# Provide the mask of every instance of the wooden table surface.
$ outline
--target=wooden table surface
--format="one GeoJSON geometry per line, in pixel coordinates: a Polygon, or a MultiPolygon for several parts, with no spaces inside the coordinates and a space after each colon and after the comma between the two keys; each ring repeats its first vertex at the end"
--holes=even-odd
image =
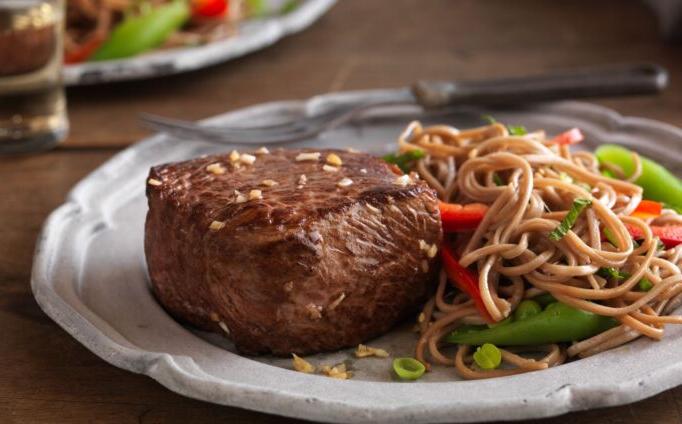
{"type": "MultiPolygon", "coordinates": [[[[234,61],[197,72],[155,80],[69,89],[68,94],[72,131],[65,144],[48,153],[0,159],[0,241],[0,422],[211,422],[216,421],[270,423],[294,421],[268,415],[191,400],[172,393],[149,378],[119,370],[90,353],[42,313],[32,297],[29,282],[35,239],[46,216],[63,201],[70,187],[117,152],[148,134],[137,125],[135,114],[142,111],[187,118],[202,118],[251,104],[280,99],[305,98],[326,91],[401,86],[420,78],[475,78],[536,73],[559,68],[617,62],[656,62],[668,68],[672,76],[669,90],[661,96],[598,101],[624,114],[643,116],[682,126],[682,47],[661,43],[654,18],[640,2],[619,0],[588,1],[504,0],[371,0],[340,0],[330,13],[306,31],[265,50],[234,61]]],[[[682,387],[631,405],[571,414],[544,422],[631,423],[682,423],[682,387]]]]}

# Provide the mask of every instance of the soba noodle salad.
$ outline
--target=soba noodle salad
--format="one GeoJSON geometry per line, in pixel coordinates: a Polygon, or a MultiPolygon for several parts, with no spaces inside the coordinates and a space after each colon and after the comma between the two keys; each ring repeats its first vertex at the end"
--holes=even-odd
{"type": "Polygon", "coordinates": [[[671,314],[682,302],[682,182],[659,164],[617,145],[601,145],[594,153],[571,149],[585,138],[578,128],[551,137],[543,131],[527,132],[524,127],[503,125],[491,119],[490,125],[461,131],[446,125],[424,127],[418,122],[412,122],[399,137],[398,153],[385,158],[429,183],[438,193],[445,237],[440,252],[442,266],[437,287],[418,318],[420,336],[415,349],[416,366],[429,370],[435,364],[454,367],[460,376],[467,379],[498,377],[545,369],[575,358],[587,357],[644,337],[659,341],[664,335],[664,324],[682,324],[682,316],[671,314]]]}

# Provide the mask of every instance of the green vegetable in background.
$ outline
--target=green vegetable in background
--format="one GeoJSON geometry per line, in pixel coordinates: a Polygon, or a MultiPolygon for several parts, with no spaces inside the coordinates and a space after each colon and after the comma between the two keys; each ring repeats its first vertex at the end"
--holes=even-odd
{"type": "Polygon", "coordinates": [[[545,310],[531,317],[493,328],[483,329],[467,329],[466,331],[456,330],[444,338],[447,343],[474,345],[478,346],[489,343],[499,346],[516,346],[539,345],[582,340],[596,335],[617,325],[618,321],[610,317],[603,316],[573,308],[562,303],[557,302],[549,305],[545,310]]]}
{"type": "MultiPolygon", "coordinates": [[[[661,165],[646,157],[640,156],[642,167],[642,175],[634,182],[644,189],[644,198],[661,202],[673,208],[682,214],[682,181],[661,165]]],[[[631,151],[623,147],[616,145],[602,145],[597,149],[595,153],[600,163],[609,163],[619,166],[624,172],[626,176],[632,175],[635,167],[631,151]]]]}
{"type": "Polygon", "coordinates": [[[501,352],[494,344],[486,343],[481,346],[477,348],[473,355],[473,358],[475,362],[481,369],[486,370],[490,370],[495,369],[499,367],[502,359],[501,352]]]}
{"type": "Polygon", "coordinates": [[[410,172],[410,167],[413,162],[424,157],[425,157],[425,151],[418,149],[414,149],[398,155],[392,153],[384,156],[382,159],[388,163],[397,165],[402,171],[406,173],[410,172]]]}
{"type": "Polygon", "coordinates": [[[576,220],[585,208],[591,204],[591,200],[578,198],[578,199],[574,200],[572,207],[556,229],[549,233],[549,238],[554,241],[558,241],[562,239],[575,224],[576,220]]]}
{"type": "Polygon", "coordinates": [[[267,6],[267,2],[263,0],[246,0],[247,8],[250,16],[255,17],[261,17],[267,14],[268,10],[267,6]]]}
{"type": "Polygon", "coordinates": [[[402,358],[398,358],[394,359],[393,363],[393,367],[394,371],[398,377],[404,380],[417,380],[424,374],[425,370],[425,366],[419,361],[413,358],[406,357],[402,358]]]}
{"type": "Polygon", "coordinates": [[[285,14],[293,12],[298,6],[299,4],[299,0],[289,0],[281,7],[280,12],[281,14],[285,14]]]}
{"type": "Polygon", "coordinates": [[[187,1],[177,0],[154,8],[149,11],[137,16],[132,16],[125,19],[113,29],[110,37],[95,53],[91,59],[96,61],[118,59],[133,56],[156,47],[163,43],[168,37],[185,23],[190,18],[190,8],[187,1]]]}

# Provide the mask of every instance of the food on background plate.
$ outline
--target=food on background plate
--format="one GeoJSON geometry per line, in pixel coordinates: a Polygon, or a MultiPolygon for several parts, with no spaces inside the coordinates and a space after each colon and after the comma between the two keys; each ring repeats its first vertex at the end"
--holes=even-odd
{"type": "MultiPolygon", "coordinates": [[[[393,358],[388,366],[402,380],[417,380],[435,364],[452,367],[465,379],[489,378],[540,370],[611,349],[643,336],[657,341],[664,336],[664,324],[682,324],[682,317],[671,313],[682,304],[682,249],[681,180],[653,161],[616,145],[603,145],[594,153],[570,150],[585,137],[575,128],[554,136],[492,121],[490,125],[461,131],[446,125],[426,127],[413,121],[399,137],[397,152],[381,159],[350,151],[279,150],[211,156],[152,168],[147,183],[150,210],[147,217],[145,247],[153,289],[158,299],[173,316],[202,328],[227,333],[241,352],[302,355],[354,346],[383,333],[420,305],[414,357],[393,358]]],[[[333,367],[318,367],[294,355],[294,369],[304,372],[336,370],[337,378],[350,378],[353,372],[333,367]]],[[[391,353],[360,345],[355,356],[384,358],[391,353]]]]}
{"type": "Polygon", "coordinates": [[[256,0],[67,0],[67,14],[64,52],[65,62],[71,64],[89,61],[109,60],[130,57],[158,48],[166,48],[201,45],[228,37],[236,33],[236,24],[245,19],[263,16],[272,13],[287,13],[299,5],[299,0],[278,1],[256,0]]]}
{"type": "Polygon", "coordinates": [[[146,185],[149,204],[145,234],[145,250],[153,291],[160,302],[174,317],[203,329],[229,334],[239,351],[250,354],[271,353],[280,355],[305,354],[349,348],[388,331],[401,319],[416,312],[427,297],[429,287],[437,272],[437,248],[442,240],[437,195],[427,184],[368,154],[337,150],[259,150],[251,152],[231,152],[152,168],[146,185]]]}

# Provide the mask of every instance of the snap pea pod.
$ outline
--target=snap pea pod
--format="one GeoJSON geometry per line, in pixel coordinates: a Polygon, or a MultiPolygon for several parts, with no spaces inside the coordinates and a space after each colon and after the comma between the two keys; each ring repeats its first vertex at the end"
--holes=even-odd
{"type": "Polygon", "coordinates": [[[519,304],[515,310],[513,316],[513,321],[519,321],[527,319],[532,317],[542,312],[542,308],[540,304],[534,300],[522,300],[519,304]]]}
{"type": "MultiPolygon", "coordinates": [[[[682,212],[682,181],[662,166],[654,161],[645,157],[640,156],[642,168],[642,175],[634,182],[644,189],[644,198],[661,202],[682,212]]],[[[619,166],[627,176],[631,175],[634,171],[635,167],[631,151],[621,146],[607,144],[599,147],[595,152],[599,161],[603,163],[610,163],[619,166]]]]}
{"type": "Polygon", "coordinates": [[[156,7],[145,13],[127,18],[114,28],[109,38],[94,54],[90,59],[96,61],[118,59],[133,56],[156,47],[161,44],[187,21],[190,15],[190,8],[186,0],[176,0],[172,2],[156,7]]]}
{"type": "Polygon", "coordinates": [[[544,311],[525,319],[494,327],[485,329],[468,328],[454,331],[445,338],[446,342],[457,344],[474,345],[481,345],[489,343],[499,346],[519,346],[538,345],[562,342],[569,342],[581,340],[591,337],[617,325],[618,321],[612,318],[598,315],[573,308],[562,303],[557,302],[549,305],[544,311]]]}
{"type": "Polygon", "coordinates": [[[553,297],[550,293],[546,292],[532,298],[532,299],[543,307],[545,307],[549,305],[550,304],[557,302],[556,298],[553,297]]]}

